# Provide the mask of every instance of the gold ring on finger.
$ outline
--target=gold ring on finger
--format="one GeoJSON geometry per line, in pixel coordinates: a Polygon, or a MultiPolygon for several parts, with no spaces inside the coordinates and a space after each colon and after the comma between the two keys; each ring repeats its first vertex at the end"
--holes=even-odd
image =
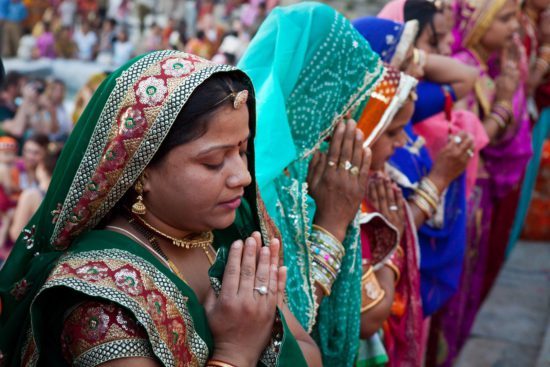
{"type": "Polygon", "coordinates": [[[350,173],[351,175],[355,176],[359,175],[360,170],[359,169],[357,166],[353,166],[352,168],[351,166],[350,173]]]}
{"type": "Polygon", "coordinates": [[[337,164],[333,161],[329,160],[327,163],[329,167],[335,167],[336,165],[337,164]]]}
{"type": "Polygon", "coordinates": [[[261,286],[259,287],[254,287],[253,289],[259,293],[261,295],[266,295],[268,294],[268,290],[266,286],[261,286]]]}
{"type": "Polygon", "coordinates": [[[474,155],[474,152],[470,149],[468,149],[466,153],[467,153],[467,154],[471,159],[474,155]]]}
{"type": "Polygon", "coordinates": [[[353,166],[350,161],[346,160],[346,161],[340,164],[340,167],[347,171],[349,171],[353,166]]]}

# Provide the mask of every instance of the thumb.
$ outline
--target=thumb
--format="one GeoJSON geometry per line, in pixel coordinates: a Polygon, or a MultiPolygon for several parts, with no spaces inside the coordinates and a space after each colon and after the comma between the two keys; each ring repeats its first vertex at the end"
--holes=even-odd
{"type": "Polygon", "coordinates": [[[205,300],[203,304],[203,306],[207,314],[212,311],[215,307],[217,301],[217,297],[212,287],[210,287],[205,300]]]}

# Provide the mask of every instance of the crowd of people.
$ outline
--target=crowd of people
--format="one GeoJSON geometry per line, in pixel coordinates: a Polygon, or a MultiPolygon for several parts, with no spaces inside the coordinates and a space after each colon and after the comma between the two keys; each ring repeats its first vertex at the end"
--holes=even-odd
{"type": "Polygon", "coordinates": [[[134,1],[30,0],[1,0],[0,5],[0,23],[2,28],[1,55],[6,58],[17,57],[24,60],[45,59],[74,59],[98,63],[108,68],[119,67],[136,55],[162,49],[172,49],[189,52],[210,59],[214,57],[219,62],[234,64],[242,55],[249,41],[267,14],[268,7],[275,5],[257,1],[216,3],[212,0],[193,1],[191,6],[184,2],[167,2],[170,4],[146,0],[134,1]],[[185,13],[181,18],[175,18],[174,13],[185,13]]]}
{"type": "MultiPolygon", "coordinates": [[[[549,198],[550,116],[550,0],[441,0],[390,0],[378,15],[350,20],[327,5],[309,2],[274,8],[268,3],[223,3],[225,18],[234,32],[227,33],[214,18],[216,2],[195,2],[196,36],[184,42],[184,27],[171,17],[165,29],[148,21],[156,5],[145,0],[134,3],[147,52],[111,72],[93,76],[78,94],[72,119],[63,106],[65,87],[59,79],[47,81],[7,72],[0,97],[0,238],[5,262],[0,271],[0,364],[179,366],[233,367],[238,366],[453,366],[470,333],[472,325],[527,217],[526,235],[548,240],[549,198]]],[[[121,21],[104,16],[111,11],[91,7],[93,2],[79,1],[73,13],[82,13],[81,33],[92,32],[86,22],[98,18],[110,40],[121,21]]],[[[93,47],[82,59],[100,61],[102,52],[93,47]]],[[[129,2],[119,1],[116,11],[129,10],[129,2]]],[[[58,3],[53,20],[67,0],[58,3]]],[[[44,22],[43,31],[56,23],[44,22]]]]}

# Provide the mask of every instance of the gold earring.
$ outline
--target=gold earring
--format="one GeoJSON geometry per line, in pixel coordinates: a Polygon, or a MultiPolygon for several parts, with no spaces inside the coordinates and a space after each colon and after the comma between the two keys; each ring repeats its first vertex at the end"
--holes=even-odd
{"type": "Polygon", "coordinates": [[[139,215],[144,215],[146,212],[146,207],[144,203],[143,202],[143,196],[142,198],[143,190],[143,185],[140,178],[134,185],[134,189],[138,195],[137,196],[136,201],[132,206],[131,211],[132,209],[132,213],[139,215]]]}

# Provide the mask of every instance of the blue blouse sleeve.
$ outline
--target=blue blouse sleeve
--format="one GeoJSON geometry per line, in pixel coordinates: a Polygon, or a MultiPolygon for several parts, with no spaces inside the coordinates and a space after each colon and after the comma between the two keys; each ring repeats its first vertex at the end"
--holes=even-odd
{"type": "Polygon", "coordinates": [[[425,81],[421,81],[417,87],[417,92],[418,98],[415,104],[415,110],[411,120],[413,125],[441,112],[445,110],[445,91],[449,92],[454,103],[456,100],[456,96],[451,86],[425,81]]]}

